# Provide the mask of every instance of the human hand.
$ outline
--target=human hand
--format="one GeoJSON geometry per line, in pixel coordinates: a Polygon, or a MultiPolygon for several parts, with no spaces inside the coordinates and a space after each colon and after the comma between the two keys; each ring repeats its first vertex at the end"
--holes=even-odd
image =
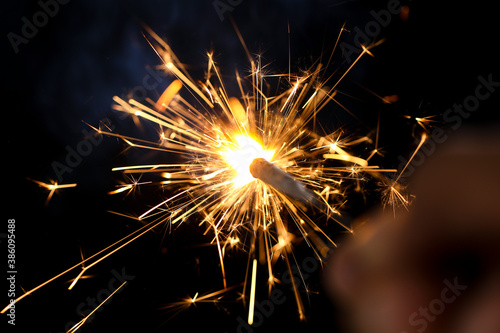
{"type": "Polygon", "coordinates": [[[354,236],[334,252],[326,270],[325,285],[331,292],[335,301],[344,309],[347,326],[355,332],[363,333],[438,332],[476,332],[487,333],[500,332],[500,137],[498,128],[490,132],[480,131],[449,140],[437,153],[429,158],[418,170],[411,184],[411,188],[416,197],[408,212],[404,210],[397,211],[395,218],[392,212],[374,212],[357,222],[354,236]]]}

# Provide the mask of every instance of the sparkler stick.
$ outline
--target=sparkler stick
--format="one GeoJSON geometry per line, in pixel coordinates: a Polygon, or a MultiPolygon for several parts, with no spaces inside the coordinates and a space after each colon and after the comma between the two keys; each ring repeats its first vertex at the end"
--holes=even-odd
{"type": "Polygon", "coordinates": [[[257,178],[284,194],[296,200],[317,205],[319,203],[315,197],[313,192],[309,190],[302,184],[296,181],[288,174],[263,158],[255,158],[250,165],[250,171],[253,177],[257,178]]]}

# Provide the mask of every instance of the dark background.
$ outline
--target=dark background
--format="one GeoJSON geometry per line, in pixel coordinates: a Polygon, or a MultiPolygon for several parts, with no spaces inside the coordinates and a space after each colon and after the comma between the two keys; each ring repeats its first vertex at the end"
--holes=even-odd
{"type": "MultiPolygon", "coordinates": [[[[111,110],[113,95],[123,96],[142,83],[148,68],[160,65],[159,60],[141,34],[141,23],[145,23],[168,41],[179,58],[191,68],[193,77],[202,79],[206,63],[206,51],[213,50],[223,71],[229,75],[248,69],[248,62],[229,19],[231,14],[252,52],[260,52],[275,72],[287,72],[289,51],[288,23],[290,27],[290,56],[293,68],[304,69],[331,47],[343,23],[350,32],[343,35],[342,41],[353,45],[354,27],[362,28],[371,20],[370,11],[386,9],[387,1],[284,1],[242,1],[221,21],[211,1],[72,1],[59,7],[58,13],[15,53],[7,37],[8,32],[20,33],[24,16],[30,19],[42,7],[35,1],[22,1],[2,5],[3,104],[2,131],[7,152],[3,158],[4,219],[16,218],[18,288],[30,289],[79,261],[81,247],[87,257],[138,228],[136,221],[110,214],[108,210],[137,214],[157,199],[158,192],[140,191],[133,201],[106,195],[120,177],[110,171],[113,166],[125,164],[132,156],[122,154],[123,146],[116,140],[106,138],[69,173],[64,173],[64,183],[78,183],[78,187],[56,193],[48,206],[44,205],[47,192],[26,178],[47,182],[58,177],[51,166],[54,161],[64,163],[68,146],[75,148],[86,136],[81,132],[107,118],[120,133],[133,134],[137,130],[111,110]]],[[[375,57],[364,57],[337,89],[354,96],[342,99],[367,127],[331,104],[322,118],[322,126],[331,131],[341,126],[363,132],[374,129],[381,112],[381,144],[387,152],[381,163],[385,167],[397,167],[399,154],[407,156],[415,146],[414,125],[401,116],[435,116],[438,121],[444,111],[474,92],[479,74],[499,81],[497,41],[500,30],[494,7],[485,1],[459,3],[450,1],[409,1],[409,19],[404,21],[396,15],[376,39],[386,38],[385,42],[372,50],[375,57]],[[361,85],[381,96],[398,94],[399,101],[391,105],[384,104],[359,86],[361,85]]],[[[196,221],[164,236],[161,230],[147,235],[90,271],[96,277],[80,281],[72,292],[67,291],[65,282],[77,274],[64,276],[20,302],[16,309],[17,329],[31,328],[38,332],[63,332],[67,323],[80,320],[76,310],[79,304],[108,286],[114,270],[135,277],[81,331],[98,332],[109,330],[129,332],[199,331],[235,332],[238,325],[237,317],[246,318],[246,311],[240,303],[199,304],[169,320],[171,314],[159,308],[180,298],[221,288],[220,272],[215,247],[196,247],[208,241],[196,227],[196,221]]],[[[320,285],[320,270],[315,270],[307,281],[312,293],[303,294],[309,321],[299,324],[292,295],[286,285],[280,287],[287,299],[256,331],[286,330],[331,331],[340,330],[335,308],[320,285]]],[[[498,93],[484,102],[462,127],[498,122],[498,93]]],[[[244,258],[235,254],[229,260],[234,268],[232,285],[241,281],[244,258]]],[[[149,92],[153,100],[168,85],[169,79],[164,77],[157,89],[149,92]]],[[[303,246],[297,255],[299,263],[312,254],[303,246]]],[[[348,214],[355,216],[370,207],[354,207],[348,214]]],[[[5,230],[2,226],[2,250],[5,244],[5,230]]],[[[3,308],[8,298],[1,291],[3,308]]],[[[342,60],[339,49],[335,59],[342,60]]]]}

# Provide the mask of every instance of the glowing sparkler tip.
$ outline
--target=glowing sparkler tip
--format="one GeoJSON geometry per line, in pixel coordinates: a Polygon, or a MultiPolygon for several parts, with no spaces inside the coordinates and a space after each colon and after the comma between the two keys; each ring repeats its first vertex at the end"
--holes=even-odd
{"type": "Polygon", "coordinates": [[[256,159],[261,158],[268,161],[272,159],[275,151],[265,150],[259,142],[253,138],[247,135],[236,135],[234,138],[234,143],[224,151],[220,152],[226,162],[231,168],[237,172],[237,174],[233,181],[236,186],[240,187],[249,183],[255,179],[250,170],[252,162],[256,159]]]}

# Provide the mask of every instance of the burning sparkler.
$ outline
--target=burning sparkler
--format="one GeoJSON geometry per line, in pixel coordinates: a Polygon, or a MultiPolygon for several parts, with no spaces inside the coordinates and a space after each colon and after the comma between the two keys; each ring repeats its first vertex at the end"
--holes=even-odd
{"type": "MultiPolygon", "coordinates": [[[[162,225],[179,225],[195,219],[204,233],[210,235],[219,255],[222,285],[221,290],[203,295],[199,294],[175,304],[182,308],[198,302],[217,302],[227,291],[242,288],[243,301],[248,302],[248,324],[253,322],[257,274],[262,269],[267,276],[269,294],[280,278],[273,268],[281,257],[290,273],[294,258],[292,241],[301,235],[321,262],[335,243],[314,219],[311,212],[324,214],[326,220],[335,221],[351,234],[352,229],[338,218],[345,200],[343,196],[351,181],[358,185],[369,177],[386,182],[384,173],[397,171],[392,169],[383,169],[368,162],[378,153],[378,129],[375,146],[366,152],[366,156],[354,156],[349,147],[360,144],[373,144],[374,140],[367,136],[356,138],[345,136],[340,131],[322,136],[315,131],[317,114],[333,101],[345,109],[336,99],[336,87],[362,57],[370,53],[370,47],[365,47],[358,57],[331,86],[326,86],[338,72],[327,74],[328,66],[318,62],[302,75],[266,73],[259,56],[255,59],[250,55],[242,37],[238,34],[250,60],[251,72],[247,78],[236,72],[235,79],[240,97],[232,96],[228,90],[213,55],[209,53],[205,80],[200,82],[193,79],[165,41],[146,27],[148,41],[163,63],[165,69],[174,79],[156,102],[147,98],[146,103],[114,97],[114,109],[128,114],[136,120],[149,122],[158,127],[158,141],[150,141],[96,128],[97,133],[118,138],[131,148],[152,150],[165,154],[167,160],[173,154],[183,162],[142,165],[117,166],[113,171],[124,173],[131,181],[120,185],[109,194],[128,193],[138,186],[163,186],[178,191],[167,198],[158,201],[136,218],[145,224],[138,230],[24,294],[16,302],[57,278],[79,267],[84,267],[70,285],[70,289],[76,284],[86,271],[148,232],[162,225]],[[235,248],[248,253],[247,276],[242,286],[228,286],[224,257],[228,248],[235,248]],[[266,87],[267,79],[276,79],[289,86],[284,90],[273,94],[266,87]],[[154,180],[140,181],[141,177],[147,174],[154,180]]],[[[293,290],[300,320],[305,319],[305,311],[297,284],[292,278],[293,290]]],[[[393,198],[401,198],[398,187],[392,184],[389,190],[393,198]]],[[[57,184],[52,190],[63,187],[57,184]]]]}
{"type": "MultiPolygon", "coordinates": [[[[275,75],[288,82],[289,88],[276,96],[268,95],[263,82],[274,75],[264,73],[260,57],[256,61],[248,54],[251,63],[250,90],[244,88],[245,82],[237,72],[235,77],[242,97],[238,98],[229,95],[219,69],[211,53],[209,53],[206,80],[197,84],[191,77],[165,41],[148,28],[150,43],[164,64],[165,68],[175,79],[156,102],[150,100],[148,105],[115,97],[115,109],[159,125],[159,142],[151,142],[110,132],[99,132],[120,138],[131,147],[156,150],[181,155],[185,162],[178,164],[137,165],[114,168],[127,174],[139,174],[152,173],[164,177],[155,184],[162,185],[180,184],[184,188],[179,193],[160,202],[138,217],[151,225],[183,223],[194,214],[201,214],[200,227],[213,236],[212,242],[218,248],[223,288],[228,289],[224,260],[226,247],[246,232],[252,235],[250,242],[237,245],[248,252],[248,281],[243,284],[243,295],[249,289],[248,323],[252,324],[255,299],[256,278],[259,262],[265,266],[270,291],[278,279],[272,269],[281,256],[290,270],[293,234],[302,234],[320,260],[326,257],[329,250],[335,243],[306,212],[314,209],[324,213],[331,219],[340,214],[338,208],[345,178],[391,171],[369,165],[367,159],[351,155],[344,146],[343,137],[330,135],[320,136],[312,131],[311,126],[317,115],[335,96],[335,88],[359,59],[370,52],[367,47],[331,88],[327,88],[323,78],[325,71],[322,64],[317,64],[307,75],[275,75]],[[182,96],[183,91],[189,92],[196,102],[195,106],[182,96]],[[329,161],[340,161],[336,167],[329,161]],[[292,220],[291,224],[284,220],[286,216],[292,220]]],[[[305,319],[304,309],[297,286],[293,286],[300,319],[305,319]]],[[[130,189],[132,185],[126,184],[113,193],[130,189]]],[[[369,137],[362,137],[357,142],[370,141],[369,137]]],[[[341,224],[348,232],[352,232],[349,226],[341,224]]]]}

